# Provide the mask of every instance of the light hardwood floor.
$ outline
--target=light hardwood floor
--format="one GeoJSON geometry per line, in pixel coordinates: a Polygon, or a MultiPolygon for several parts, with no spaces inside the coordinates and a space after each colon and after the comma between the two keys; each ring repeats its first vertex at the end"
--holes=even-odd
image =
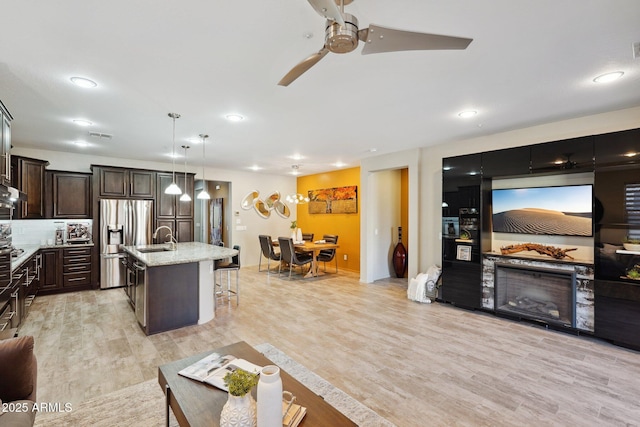
{"type": "Polygon", "coordinates": [[[250,267],[242,267],[240,306],[224,304],[210,323],[146,337],[139,328],[122,289],[87,291],[54,296],[37,297],[20,335],[34,334],[39,367],[38,401],[75,403],[156,377],[158,365],[243,339],[251,345],[269,342],[398,426],[542,426],[637,426],[640,419],[640,354],[596,339],[565,334],[443,304],[420,304],[406,299],[406,280],[391,279],[369,284],[359,283],[356,274],[341,271],[312,280],[285,280],[250,267]]]}

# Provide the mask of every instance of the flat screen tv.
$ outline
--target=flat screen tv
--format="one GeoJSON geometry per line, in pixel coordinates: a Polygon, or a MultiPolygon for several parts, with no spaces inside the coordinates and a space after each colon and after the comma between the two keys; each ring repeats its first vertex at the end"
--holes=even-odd
{"type": "Polygon", "coordinates": [[[592,185],[571,185],[569,186],[539,187],[504,189],[498,189],[492,190],[492,232],[544,235],[583,236],[592,236],[592,208],[593,194],[592,185]]]}

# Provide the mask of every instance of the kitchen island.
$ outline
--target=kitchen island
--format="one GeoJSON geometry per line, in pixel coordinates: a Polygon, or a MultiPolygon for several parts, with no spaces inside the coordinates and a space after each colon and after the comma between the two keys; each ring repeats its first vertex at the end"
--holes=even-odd
{"type": "Polygon", "coordinates": [[[150,245],[140,246],[125,246],[124,250],[129,254],[131,267],[128,275],[135,275],[135,296],[132,300],[138,321],[144,332],[148,335],[175,329],[190,325],[206,323],[214,318],[214,271],[215,261],[232,257],[237,254],[237,250],[196,242],[150,245]]]}

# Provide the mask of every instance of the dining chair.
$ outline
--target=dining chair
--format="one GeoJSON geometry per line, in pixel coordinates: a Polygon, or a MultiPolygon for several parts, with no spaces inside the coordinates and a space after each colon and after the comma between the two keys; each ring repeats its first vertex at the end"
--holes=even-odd
{"type": "MultiPolygon", "coordinates": [[[[326,249],[320,250],[317,259],[318,262],[324,262],[324,270],[326,273],[326,263],[331,261],[335,259],[335,263],[336,273],[338,272],[338,260],[336,257],[336,249],[326,249]]],[[[337,244],[338,239],[337,235],[326,235],[322,236],[326,243],[330,243],[337,244]]]]}
{"type": "MultiPolygon", "coordinates": [[[[289,264],[289,279],[291,279],[292,270],[294,265],[300,267],[302,273],[304,265],[309,264],[312,262],[313,255],[306,253],[296,253],[292,238],[280,237],[278,238],[281,254],[281,259],[289,264]]],[[[279,273],[282,271],[280,266],[279,273]]]]}
{"type": "Polygon", "coordinates": [[[314,237],[314,233],[302,233],[302,240],[312,242],[314,237]]]}
{"type": "Polygon", "coordinates": [[[237,306],[239,303],[239,280],[240,258],[240,246],[234,244],[233,249],[238,250],[237,254],[233,256],[231,262],[224,264],[219,264],[215,267],[219,275],[219,283],[216,283],[214,289],[214,299],[226,296],[230,300],[232,295],[235,295],[237,306]],[[236,278],[236,283],[235,290],[231,290],[231,272],[235,270],[236,278]],[[226,291],[222,285],[222,273],[227,272],[227,288],[226,291]]]}
{"type": "Polygon", "coordinates": [[[268,276],[270,273],[270,260],[281,262],[281,252],[275,252],[271,236],[267,235],[258,235],[261,248],[261,252],[259,256],[259,271],[261,271],[261,262],[263,257],[267,258],[267,270],[268,276]]]}

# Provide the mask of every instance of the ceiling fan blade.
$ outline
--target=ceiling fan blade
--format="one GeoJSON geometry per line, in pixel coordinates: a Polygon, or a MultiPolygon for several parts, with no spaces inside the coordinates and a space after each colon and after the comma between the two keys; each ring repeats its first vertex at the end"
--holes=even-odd
{"type": "Polygon", "coordinates": [[[406,31],[393,29],[374,25],[370,25],[368,29],[359,31],[358,35],[360,40],[366,42],[361,54],[366,54],[412,50],[434,50],[457,49],[465,49],[474,39],[406,31]]]}
{"type": "Polygon", "coordinates": [[[287,86],[294,81],[299,77],[322,59],[329,51],[325,46],[321,50],[315,53],[293,67],[278,83],[278,85],[287,86]]]}
{"type": "Polygon", "coordinates": [[[319,14],[327,19],[337,22],[342,26],[345,26],[345,22],[340,11],[340,9],[334,0],[308,0],[311,5],[319,14]]]}

